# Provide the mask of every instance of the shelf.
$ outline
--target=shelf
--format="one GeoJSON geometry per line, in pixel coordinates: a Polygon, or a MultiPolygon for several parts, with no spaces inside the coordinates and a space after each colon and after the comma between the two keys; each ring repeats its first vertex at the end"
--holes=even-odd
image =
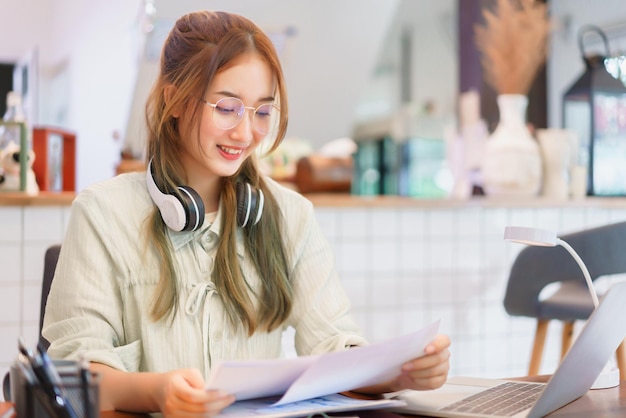
{"type": "MultiPolygon", "coordinates": [[[[358,196],[340,193],[312,193],[304,195],[318,208],[347,208],[362,207],[434,209],[492,208],[519,208],[523,209],[542,208],[626,208],[626,198],[618,197],[613,198],[589,197],[582,199],[562,201],[537,197],[531,198],[497,198],[479,197],[468,200],[450,199],[424,199],[396,196],[358,196]]],[[[69,206],[76,196],[74,192],[42,192],[34,196],[19,192],[0,192],[0,206],[69,206]]]]}
{"type": "Polygon", "coordinates": [[[72,192],[41,192],[36,195],[29,195],[23,192],[0,192],[0,207],[3,206],[70,206],[76,195],[72,192]]]}

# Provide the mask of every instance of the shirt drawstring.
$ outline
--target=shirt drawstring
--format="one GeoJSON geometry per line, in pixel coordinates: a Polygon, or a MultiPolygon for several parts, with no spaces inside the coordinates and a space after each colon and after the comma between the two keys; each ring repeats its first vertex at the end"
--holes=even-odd
{"type": "Polygon", "coordinates": [[[186,314],[196,316],[202,305],[202,331],[203,347],[205,366],[205,370],[210,370],[209,339],[209,315],[210,306],[206,301],[207,297],[210,297],[217,293],[215,286],[211,281],[206,283],[197,283],[192,285],[192,289],[188,297],[185,307],[186,314]]]}

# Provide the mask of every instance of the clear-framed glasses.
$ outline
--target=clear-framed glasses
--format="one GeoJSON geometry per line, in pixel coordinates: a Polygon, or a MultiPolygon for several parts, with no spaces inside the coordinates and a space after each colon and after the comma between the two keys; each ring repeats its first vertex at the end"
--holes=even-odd
{"type": "Polygon", "coordinates": [[[265,135],[273,131],[276,126],[278,120],[279,108],[275,103],[264,103],[255,108],[250,106],[245,106],[243,102],[239,99],[234,97],[226,97],[218,100],[216,103],[211,103],[203,99],[202,100],[205,104],[213,108],[212,117],[213,122],[219,129],[228,130],[233,128],[239,124],[243,118],[246,110],[251,110],[253,113],[252,124],[254,129],[259,133],[265,135]]]}

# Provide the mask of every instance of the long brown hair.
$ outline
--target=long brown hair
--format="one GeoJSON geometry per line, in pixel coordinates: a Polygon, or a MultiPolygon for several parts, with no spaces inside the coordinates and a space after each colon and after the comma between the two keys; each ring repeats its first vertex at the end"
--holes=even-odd
{"type": "MultiPolygon", "coordinates": [[[[165,42],[162,52],[160,73],[146,104],[146,117],[148,126],[147,159],[152,159],[153,176],[158,187],[163,190],[176,192],[177,186],[185,184],[185,171],[177,157],[181,152],[181,139],[174,113],[182,108],[191,126],[199,129],[203,103],[199,101],[217,73],[228,68],[234,60],[244,54],[253,52],[265,60],[275,77],[280,113],[276,135],[268,152],[275,150],[285,136],[288,118],[287,96],[280,62],[271,40],[251,21],[239,15],[220,12],[199,11],[187,14],[178,19],[165,42]],[[166,101],[166,90],[169,85],[175,87],[166,101]]],[[[233,324],[243,323],[250,335],[258,329],[270,331],[281,325],[287,318],[292,308],[292,297],[288,271],[288,262],[281,232],[281,211],[256,164],[256,158],[253,154],[242,165],[235,175],[224,179],[220,202],[222,217],[220,239],[211,277],[233,324]],[[246,253],[260,276],[262,285],[258,294],[254,293],[243,275],[236,250],[236,200],[235,183],[241,179],[264,191],[265,203],[261,222],[243,230],[246,253]]],[[[178,308],[179,291],[176,278],[177,274],[166,227],[156,208],[149,220],[148,241],[153,243],[160,261],[160,280],[155,292],[150,314],[155,321],[175,314],[178,308]]]]}

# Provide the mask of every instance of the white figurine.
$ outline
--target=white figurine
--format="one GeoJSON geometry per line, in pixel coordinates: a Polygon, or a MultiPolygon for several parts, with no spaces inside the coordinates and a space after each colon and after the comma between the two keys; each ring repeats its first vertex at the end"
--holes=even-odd
{"type": "MultiPolygon", "coordinates": [[[[20,148],[16,143],[12,142],[0,153],[0,191],[20,191],[20,148]]],[[[34,195],[38,194],[39,188],[32,166],[35,159],[35,153],[31,150],[28,153],[27,162],[28,164],[26,176],[26,187],[25,191],[27,194],[34,195]]]]}

